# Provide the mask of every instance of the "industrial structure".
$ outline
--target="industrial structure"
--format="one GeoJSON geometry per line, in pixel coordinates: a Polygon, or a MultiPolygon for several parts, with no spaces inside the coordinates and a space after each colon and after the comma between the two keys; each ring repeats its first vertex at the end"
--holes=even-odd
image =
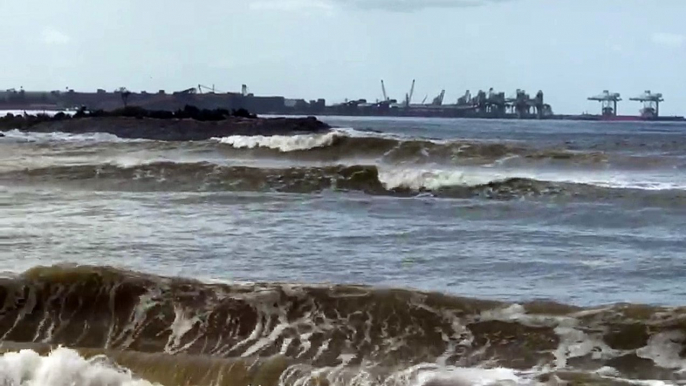
{"type": "Polygon", "coordinates": [[[631,101],[638,101],[643,103],[643,107],[640,112],[642,117],[649,118],[659,118],[659,107],[660,103],[664,101],[661,93],[652,94],[650,90],[646,90],[644,93],[637,97],[630,98],[631,101]]]}
{"type": "Polygon", "coordinates": [[[413,79],[409,92],[405,93],[402,104],[388,95],[385,82],[381,80],[382,99],[372,103],[365,99],[346,100],[342,103],[327,106],[327,112],[340,115],[362,115],[375,116],[379,115],[398,116],[452,117],[542,119],[553,117],[551,105],[544,103],[544,94],[539,90],[533,98],[523,90],[517,89],[513,96],[509,97],[503,92],[496,92],[492,87],[487,91],[479,90],[474,97],[468,89],[454,104],[445,104],[445,98],[446,90],[444,89],[427,104],[428,95],[424,97],[421,103],[412,103],[416,84],[413,79]]]}
{"type": "Polygon", "coordinates": [[[538,91],[533,97],[524,90],[518,89],[510,96],[491,87],[488,91],[480,90],[474,95],[468,90],[453,103],[445,103],[445,88],[427,104],[428,95],[419,103],[413,103],[416,81],[412,81],[409,89],[399,101],[388,94],[385,82],[381,80],[382,99],[370,103],[365,99],[346,100],[342,103],[327,105],[324,99],[310,100],[286,98],[282,96],[255,96],[244,83],[239,92],[225,92],[217,90],[214,84],[210,86],[199,84],[195,87],[170,93],[162,90],[152,93],[144,91],[136,93],[122,87],[110,92],[100,89],[92,93],[77,92],[71,89],[63,91],[35,92],[12,89],[0,92],[0,110],[59,110],[85,107],[91,110],[112,110],[127,106],[136,106],[152,110],[177,110],[189,105],[207,109],[246,109],[257,114],[294,115],[388,116],[437,117],[456,118],[613,120],[683,120],[683,117],[660,117],[660,103],[664,101],[662,94],[648,91],[629,100],[644,103],[639,116],[619,116],[617,106],[621,99],[621,94],[604,90],[601,94],[587,98],[601,103],[601,113],[597,115],[586,114],[576,115],[556,115],[549,104],[545,103],[543,91],[538,91]]]}
{"type": "Polygon", "coordinates": [[[589,100],[601,102],[601,116],[605,119],[615,119],[620,120],[625,119],[640,118],[646,120],[658,120],[661,118],[659,114],[659,104],[664,101],[662,94],[658,93],[653,94],[649,89],[639,96],[630,98],[629,100],[641,102],[644,106],[639,110],[640,115],[638,117],[634,116],[626,116],[618,115],[618,102],[622,101],[621,94],[612,92],[605,90],[601,94],[587,98],[589,100]]]}
{"type": "Polygon", "coordinates": [[[601,115],[607,117],[612,117],[617,115],[617,106],[618,102],[622,100],[620,93],[609,92],[608,90],[604,90],[601,94],[594,96],[588,98],[588,100],[601,102],[601,115]]]}

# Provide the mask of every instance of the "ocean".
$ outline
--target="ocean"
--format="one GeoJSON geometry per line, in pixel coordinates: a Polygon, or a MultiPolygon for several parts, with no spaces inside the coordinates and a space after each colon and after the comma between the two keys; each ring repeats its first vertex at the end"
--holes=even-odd
{"type": "Polygon", "coordinates": [[[108,134],[29,133],[12,130],[0,138],[0,296],[0,385],[299,385],[419,386],[456,385],[686,385],[686,124],[649,122],[603,122],[321,117],[334,128],[330,133],[265,137],[235,136],[196,142],[127,141],[108,134]]]}

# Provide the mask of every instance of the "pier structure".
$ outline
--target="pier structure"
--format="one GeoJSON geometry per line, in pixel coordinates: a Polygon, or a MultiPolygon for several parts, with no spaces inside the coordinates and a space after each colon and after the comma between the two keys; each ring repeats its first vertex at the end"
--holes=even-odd
{"type": "Polygon", "coordinates": [[[544,94],[540,89],[533,99],[524,89],[517,89],[514,96],[506,99],[506,104],[508,109],[511,114],[515,114],[518,118],[525,117],[534,116],[539,118],[545,115],[551,115],[551,110],[550,106],[544,103],[544,94]]]}
{"type": "Polygon", "coordinates": [[[601,94],[594,96],[586,98],[592,101],[597,101],[601,103],[601,115],[608,117],[617,117],[617,103],[622,100],[620,93],[614,93],[604,90],[601,94]]]}

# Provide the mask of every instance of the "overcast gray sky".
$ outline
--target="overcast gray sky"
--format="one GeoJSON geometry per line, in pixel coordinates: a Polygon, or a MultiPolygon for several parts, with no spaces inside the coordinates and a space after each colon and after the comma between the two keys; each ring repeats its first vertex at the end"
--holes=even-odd
{"type": "Polygon", "coordinates": [[[123,86],[133,90],[177,90],[213,83],[219,91],[239,91],[243,82],[257,95],[281,95],[311,99],[322,97],[333,103],[348,98],[381,99],[380,79],[384,79],[390,95],[399,99],[408,91],[413,78],[417,80],[415,102],[429,95],[429,100],[445,88],[447,102],[453,102],[468,89],[474,92],[491,87],[513,95],[515,88],[523,88],[533,94],[541,88],[557,113],[595,112],[600,107],[585,98],[607,89],[620,93],[626,101],[619,105],[619,114],[636,114],[640,106],[627,100],[647,89],[664,94],[663,114],[686,114],[686,0],[194,0],[23,0],[0,2],[3,62],[0,77],[0,88],[95,90],[99,88],[113,89],[123,86]]]}

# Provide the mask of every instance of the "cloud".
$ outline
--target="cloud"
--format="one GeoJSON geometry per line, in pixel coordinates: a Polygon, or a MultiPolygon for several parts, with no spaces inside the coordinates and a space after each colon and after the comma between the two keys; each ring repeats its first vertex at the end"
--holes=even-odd
{"type": "Polygon", "coordinates": [[[71,38],[64,33],[51,27],[46,27],[42,32],[42,40],[45,44],[52,45],[65,45],[71,43],[71,38]]]}
{"type": "Polygon", "coordinates": [[[671,48],[679,48],[686,43],[686,37],[685,35],[669,33],[654,33],[652,36],[653,43],[659,45],[671,48]]]}
{"type": "Polygon", "coordinates": [[[406,12],[419,10],[429,8],[460,8],[484,6],[490,4],[507,2],[513,0],[336,0],[341,3],[352,5],[362,8],[371,9],[380,9],[399,12],[406,12]]]}

